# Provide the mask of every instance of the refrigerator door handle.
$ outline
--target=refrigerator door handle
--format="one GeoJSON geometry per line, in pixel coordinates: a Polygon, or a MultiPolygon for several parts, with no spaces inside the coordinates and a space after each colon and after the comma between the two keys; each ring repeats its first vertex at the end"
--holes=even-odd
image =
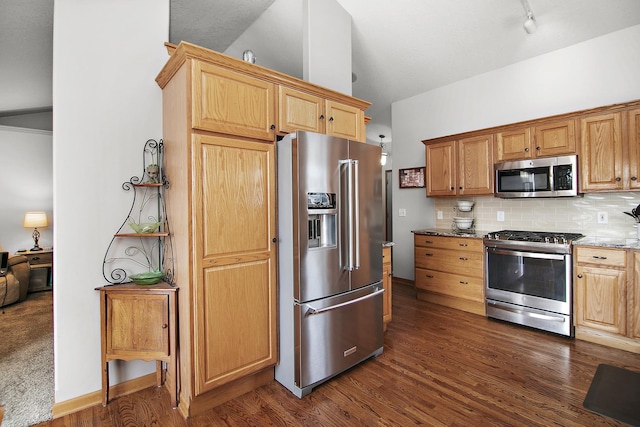
{"type": "Polygon", "coordinates": [[[374,297],[385,292],[385,288],[381,288],[370,294],[351,300],[320,309],[317,309],[309,305],[308,306],[309,308],[305,314],[305,316],[309,316],[319,314],[352,304],[374,297]]]}
{"type": "Polygon", "coordinates": [[[343,211],[346,217],[345,226],[345,233],[347,237],[345,241],[346,262],[345,269],[348,271],[353,271],[356,263],[354,255],[355,251],[354,246],[354,208],[353,204],[354,198],[354,194],[353,169],[352,171],[353,160],[349,159],[339,161],[346,166],[346,196],[344,199],[345,205],[343,211]]]}
{"type": "Polygon", "coordinates": [[[358,167],[359,163],[358,160],[352,160],[353,167],[355,180],[354,185],[353,197],[352,202],[354,206],[353,214],[354,218],[353,220],[355,224],[354,237],[355,242],[354,247],[354,260],[353,269],[359,269],[360,265],[360,249],[359,245],[360,241],[360,235],[359,218],[360,214],[359,209],[359,178],[358,167]]]}

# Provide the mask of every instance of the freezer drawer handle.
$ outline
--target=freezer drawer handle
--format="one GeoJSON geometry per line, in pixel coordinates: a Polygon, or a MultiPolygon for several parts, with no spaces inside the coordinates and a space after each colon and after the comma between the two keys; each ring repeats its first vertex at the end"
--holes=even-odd
{"type": "Polygon", "coordinates": [[[355,299],[331,306],[320,309],[313,308],[311,305],[305,315],[308,316],[319,314],[339,308],[358,302],[374,297],[386,291],[382,288],[371,294],[360,297],[355,299]]]}

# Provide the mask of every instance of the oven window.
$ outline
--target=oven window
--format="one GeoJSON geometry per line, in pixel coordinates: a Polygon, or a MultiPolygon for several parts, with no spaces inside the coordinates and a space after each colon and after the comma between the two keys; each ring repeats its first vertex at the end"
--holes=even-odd
{"type": "Polygon", "coordinates": [[[498,192],[525,192],[550,191],[551,182],[550,181],[549,167],[540,167],[536,168],[501,170],[498,171],[498,192]]]}
{"type": "Polygon", "coordinates": [[[515,255],[488,252],[488,259],[488,288],[494,289],[564,302],[567,301],[566,288],[566,264],[565,260],[546,259],[515,255]]]}

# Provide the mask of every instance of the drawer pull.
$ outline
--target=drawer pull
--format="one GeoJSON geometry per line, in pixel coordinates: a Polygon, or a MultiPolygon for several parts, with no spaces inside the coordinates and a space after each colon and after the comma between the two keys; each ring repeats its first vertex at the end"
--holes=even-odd
{"type": "Polygon", "coordinates": [[[463,261],[465,261],[469,259],[465,257],[464,257],[460,257],[459,259],[463,261]]]}
{"type": "Polygon", "coordinates": [[[432,278],[435,276],[431,275],[426,275],[427,278],[432,278]]]}
{"type": "Polygon", "coordinates": [[[607,257],[601,256],[595,256],[594,254],[593,258],[596,259],[607,259],[607,257]]]}
{"type": "Polygon", "coordinates": [[[433,254],[429,253],[425,253],[425,256],[433,256],[433,254]]]}
{"type": "Polygon", "coordinates": [[[459,283],[465,285],[469,283],[465,281],[460,281],[459,283]]]}
{"type": "Polygon", "coordinates": [[[434,242],[432,241],[427,241],[429,240],[425,241],[425,243],[431,244],[434,242]]]}
{"type": "Polygon", "coordinates": [[[459,243],[459,246],[464,247],[468,246],[468,244],[464,243],[459,243]]]}
{"type": "Polygon", "coordinates": [[[582,274],[578,274],[577,277],[581,279],[583,276],[582,274]]]}
{"type": "Polygon", "coordinates": [[[164,329],[168,328],[168,325],[167,324],[163,324],[162,327],[162,329],[164,329]]]}
{"type": "Polygon", "coordinates": [[[40,257],[39,256],[35,256],[31,258],[31,261],[35,261],[40,260],[40,257]]]}

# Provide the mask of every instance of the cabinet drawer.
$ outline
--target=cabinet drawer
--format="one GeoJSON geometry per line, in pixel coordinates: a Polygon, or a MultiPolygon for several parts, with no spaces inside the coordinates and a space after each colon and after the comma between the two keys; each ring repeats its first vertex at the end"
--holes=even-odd
{"type": "Polygon", "coordinates": [[[582,264],[587,264],[600,265],[621,268],[625,268],[627,263],[626,260],[626,251],[621,249],[609,249],[598,247],[576,247],[576,262],[582,264]]]}
{"type": "Polygon", "coordinates": [[[481,277],[474,277],[431,270],[416,268],[415,273],[415,285],[417,289],[423,290],[476,301],[480,302],[484,302],[483,289],[483,281],[481,277]]]}
{"type": "Polygon", "coordinates": [[[28,254],[24,255],[28,258],[30,266],[42,265],[40,264],[52,264],[53,253],[49,252],[48,253],[32,254],[28,254]]]}
{"type": "Polygon", "coordinates": [[[414,237],[414,242],[415,246],[445,249],[450,249],[483,252],[483,244],[482,239],[477,238],[459,237],[438,236],[428,235],[422,235],[416,234],[414,237]]]}
{"type": "Polygon", "coordinates": [[[482,277],[483,265],[483,252],[473,252],[453,251],[444,249],[426,248],[416,247],[414,252],[415,260],[415,267],[447,272],[459,273],[467,276],[482,277]]]}

